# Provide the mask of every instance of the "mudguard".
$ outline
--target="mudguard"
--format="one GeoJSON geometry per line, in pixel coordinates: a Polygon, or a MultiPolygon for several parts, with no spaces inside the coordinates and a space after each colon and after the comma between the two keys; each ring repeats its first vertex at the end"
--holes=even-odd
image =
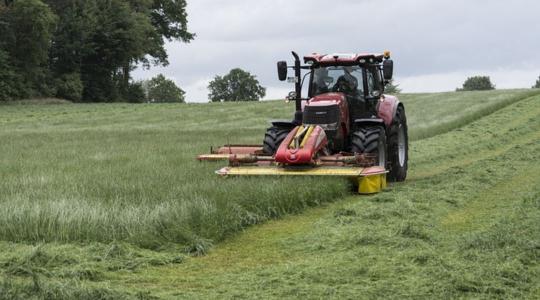
{"type": "Polygon", "coordinates": [[[389,95],[384,95],[380,99],[377,106],[378,117],[381,118],[386,126],[390,126],[391,125],[397,111],[398,106],[403,105],[397,97],[389,95]]]}
{"type": "Polygon", "coordinates": [[[283,120],[271,120],[270,123],[275,127],[282,128],[291,129],[297,126],[298,124],[295,123],[295,121],[283,120]]]}

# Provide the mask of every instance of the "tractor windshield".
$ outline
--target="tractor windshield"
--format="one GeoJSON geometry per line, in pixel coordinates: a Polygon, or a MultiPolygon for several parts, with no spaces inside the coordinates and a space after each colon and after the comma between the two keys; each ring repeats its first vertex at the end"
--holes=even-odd
{"type": "Polygon", "coordinates": [[[328,67],[321,67],[313,70],[313,74],[311,90],[311,96],[314,96],[330,92],[343,92],[350,96],[363,96],[363,77],[362,68],[358,66],[330,66],[328,67]]]}

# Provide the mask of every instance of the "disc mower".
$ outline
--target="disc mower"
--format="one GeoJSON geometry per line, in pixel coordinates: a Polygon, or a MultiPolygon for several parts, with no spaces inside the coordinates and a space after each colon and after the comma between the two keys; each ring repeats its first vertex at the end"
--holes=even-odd
{"type": "Polygon", "coordinates": [[[387,181],[404,181],[407,175],[408,151],[408,140],[407,125],[404,105],[394,96],[384,94],[385,86],[392,80],[393,70],[393,63],[388,50],[381,54],[366,53],[354,54],[334,54],[328,55],[314,54],[303,57],[303,65],[298,55],[293,51],[294,64],[290,66],[284,61],[277,62],[278,76],[281,81],[289,80],[295,84],[295,91],[289,93],[288,99],[295,101],[295,111],[293,120],[273,120],[270,127],[266,131],[262,145],[226,145],[215,150],[211,149],[211,154],[199,155],[198,160],[228,160],[230,165],[215,172],[220,175],[239,176],[285,175],[290,176],[339,176],[352,178],[358,187],[358,192],[364,194],[376,193],[385,187],[387,181]],[[302,97],[302,89],[307,78],[308,97],[302,97]],[[286,77],[289,69],[294,70],[294,76],[286,77]]]}

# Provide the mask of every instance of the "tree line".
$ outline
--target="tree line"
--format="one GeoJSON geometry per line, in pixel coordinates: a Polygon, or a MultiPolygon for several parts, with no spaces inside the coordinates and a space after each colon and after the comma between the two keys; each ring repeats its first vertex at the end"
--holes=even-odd
{"type": "MultiPolygon", "coordinates": [[[[457,88],[456,91],[468,91],[489,90],[493,90],[495,89],[495,85],[491,82],[491,80],[489,76],[471,76],[473,77],[468,77],[463,84],[462,88],[457,88]]],[[[530,88],[540,88],[540,75],[539,77],[536,81],[536,83],[530,88]]]]}
{"type": "Polygon", "coordinates": [[[55,97],[77,101],[92,102],[133,101],[138,102],[143,92],[142,83],[132,82],[130,74],[137,65],[149,66],[167,66],[168,58],[164,46],[166,40],[174,40],[187,43],[196,36],[187,29],[186,0],[3,0],[0,5],[0,99],[7,100],[40,97],[55,97]]]}
{"type": "MultiPolygon", "coordinates": [[[[256,77],[248,72],[238,68],[234,68],[226,75],[222,76],[216,75],[213,80],[209,82],[208,88],[209,92],[208,97],[211,102],[248,101],[258,101],[264,97],[266,93],[266,88],[262,87],[256,77]]],[[[134,84],[141,84],[143,93],[139,99],[143,102],[159,103],[160,102],[185,102],[185,92],[172,81],[161,74],[160,74],[149,80],[143,80],[134,84]]]]}

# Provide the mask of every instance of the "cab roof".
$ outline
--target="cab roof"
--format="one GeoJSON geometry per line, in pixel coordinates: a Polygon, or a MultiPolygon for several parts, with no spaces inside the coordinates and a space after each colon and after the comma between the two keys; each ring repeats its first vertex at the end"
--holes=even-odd
{"type": "Polygon", "coordinates": [[[322,54],[314,53],[310,55],[304,56],[304,63],[310,63],[316,65],[346,65],[369,64],[377,64],[382,62],[384,58],[390,58],[390,52],[385,52],[384,54],[374,53],[360,53],[356,54],[352,53],[346,53],[322,54]]]}

